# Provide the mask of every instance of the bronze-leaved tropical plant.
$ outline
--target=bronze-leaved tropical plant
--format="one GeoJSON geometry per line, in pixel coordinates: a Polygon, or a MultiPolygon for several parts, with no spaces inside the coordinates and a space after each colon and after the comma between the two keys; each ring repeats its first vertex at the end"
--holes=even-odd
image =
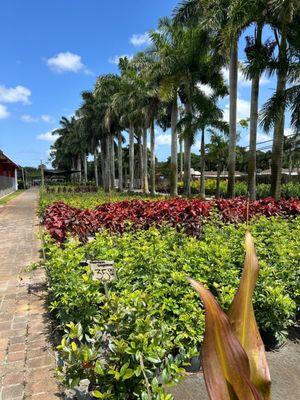
{"type": "Polygon", "coordinates": [[[203,370],[208,393],[211,400],[270,400],[270,390],[271,380],[264,347],[256,322],[252,302],[252,298],[259,271],[259,266],[253,239],[249,231],[245,238],[246,255],[244,267],[239,287],[227,314],[221,308],[211,292],[200,283],[190,278],[188,280],[198,293],[203,301],[206,314],[206,325],[202,351],[203,370]]]}

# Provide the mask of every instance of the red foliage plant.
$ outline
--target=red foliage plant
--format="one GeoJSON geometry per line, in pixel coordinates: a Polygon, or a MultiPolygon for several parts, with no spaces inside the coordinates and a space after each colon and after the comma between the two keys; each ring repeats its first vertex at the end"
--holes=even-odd
{"type": "MultiPolygon", "coordinates": [[[[183,230],[190,235],[200,235],[202,222],[212,216],[212,211],[216,210],[217,214],[221,221],[236,223],[247,221],[247,198],[237,197],[239,198],[207,201],[196,199],[174,199],[158,201],[152,201],[134,200],[103,204],[94,210],[73,208],[62,202],[53,203],[46,210],[43,222],[52,237],[59,242],[63,242],[68,233],[78,236],[80,240],[85,241],[88,237],[104,229],[117,233],[122,233],[129,227],[134,230],[139,229],[147,229],[152,226],[158,227],[169,226],[179,230],[183,230]]],[[[267,217],[276,216],[294,216],[300,213],[300,200],[293,199],[276,201],[272,198],[267,198],[249,203],[249,217],[263,215],[267,217]]]]}

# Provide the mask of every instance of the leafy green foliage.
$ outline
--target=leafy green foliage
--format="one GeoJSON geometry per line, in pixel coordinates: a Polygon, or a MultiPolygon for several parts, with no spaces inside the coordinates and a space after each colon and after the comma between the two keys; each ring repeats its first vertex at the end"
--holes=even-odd
{"type": "MultiPolygon", "coordinates": [[[[300,184],[291,182],[282,185],[282,197],[287,199],[294,198],[300,198],[300,184]]],[[[257,198],[265,198],[270,196],[270,184],[261,183],[257,185],[257,198]]],[[[210,196],[214,196],[216,193],[216,179],[207,179],[205,182],[205,189],[206,195],[210,196]]],[[[235,190],[236,196],[246,196],[248,192],[247,183],[242,181],[240,182],[236,182],[235,186],[235,190]]],[[[226,197],[227,189],[227,180],[222,179],[220,182],[220,197],[226,197]]],[[[193,194],[199,194],[199,180],[191,181],[191,189],[193,194]]],[[[178,182],[179,191],[183,191],[183,182],[178,182]]]]}
{"type": "MultiPolygon", "coordinates": [[[[113,191],[110,193],[106,193],[102,190],[100,190],[96,193],[73,193],[73,189],[71,193],[65,192],[56,188],[55,192],[47,192],[47,190],[40,190],[40,195],[38,212],[41,217],[44,213],[45,209],[52,203],[62,201],[70,206],[78,208],[87,209],[93,209],[102,204],[109,202],[114,202],[121,201],[127,199],[153,199],[153,197],[145,195],[130,193],[132,194],[124,193],[120,193],[113,191]]],[[[155,196],[155,199],[163,199],[163,196],[155,196]]]]}
{"type": "MultiPolygon", "coordinates": [[[[217,222],[204,225],[203,235],[200,240],[170,229],[129,232],[119,235],[111,235],[107,232],[100,233],[90,242],[83,245],[73,239],[60,248],[48,237],[46,241],[46,267],[49,279],[51,309],[61,331],[66,331],[60,349],[64,364],[60,374],[68,386],[76,385],[80,379],[87,378],[92,382],[90,388],[96,398],[125,399],[137,398],[146,399],[150,390],[153,399],[171,399],[170,395],[164,394],[162,383],[176,382],[182,375],[182,368],[192,356],[196,354],[202,342],[204,327],[204,315],[196,295],[185,280],[187,275],[204,283],[214,294],[223,308],[228,309],[238,286],[243,263],[244,253],[242,246],[246,225],[225,225],[217,222]],[[87,259],[115,260],[118,280],[109,284],[109,297],[105,296],[103,285],[93,280],[89,268],[81,263],[87,259]]],[[[254,307],[259,328],[281,338],[295,316],[300,294],[299,250],[300,222],[299,216],[293,220],[262,217],[251,222],[250,229],[254,237],[261,270],[254,297],[254,307]]]]}

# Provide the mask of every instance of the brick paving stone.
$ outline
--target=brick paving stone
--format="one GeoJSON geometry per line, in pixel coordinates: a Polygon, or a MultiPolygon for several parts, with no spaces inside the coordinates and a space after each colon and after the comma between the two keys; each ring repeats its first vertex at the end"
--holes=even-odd
{"type": "Polygon", "coordinates": [[[31,399],[48,400],[61,398],[59,387],[55,379],[55,360],[51,345],[48,339],[48,329],[49,323],[45,304],[46,300],[45,272],[39,268],[28,273],[27,267],[32,263],[39,262],[39,250],[40,244],[37,238],[38,230],[38,219],[36,215],[36,209],[39,192],[35,189],[30,189],[19,196],[0,209],[0,327],[0,400],[27,400],[31,399]]]}
{"type": "Polygon", "coordinates": [[[2,400],[14,400],[19,397],[21,397],[21,399],[24,395],[24,384],[21,383],[10,386],[2,388],[2,400]]]}

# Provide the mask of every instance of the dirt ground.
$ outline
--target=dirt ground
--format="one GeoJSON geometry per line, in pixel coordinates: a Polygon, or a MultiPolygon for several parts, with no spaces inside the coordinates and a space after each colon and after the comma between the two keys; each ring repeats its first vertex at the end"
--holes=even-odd
{"type": "MultiPolygon", "coordinates": [[[[300,400],[300,328],[297,333],[295,331],[283,346],[275,350],[266,352],[270,368],[272,383],[272,400],[300,400]]],[[[174,396],[175,400],[209,400],[206,390],[202,372],[195,374],[190,374],[177,386],[169,390],[174,396]]]]}

